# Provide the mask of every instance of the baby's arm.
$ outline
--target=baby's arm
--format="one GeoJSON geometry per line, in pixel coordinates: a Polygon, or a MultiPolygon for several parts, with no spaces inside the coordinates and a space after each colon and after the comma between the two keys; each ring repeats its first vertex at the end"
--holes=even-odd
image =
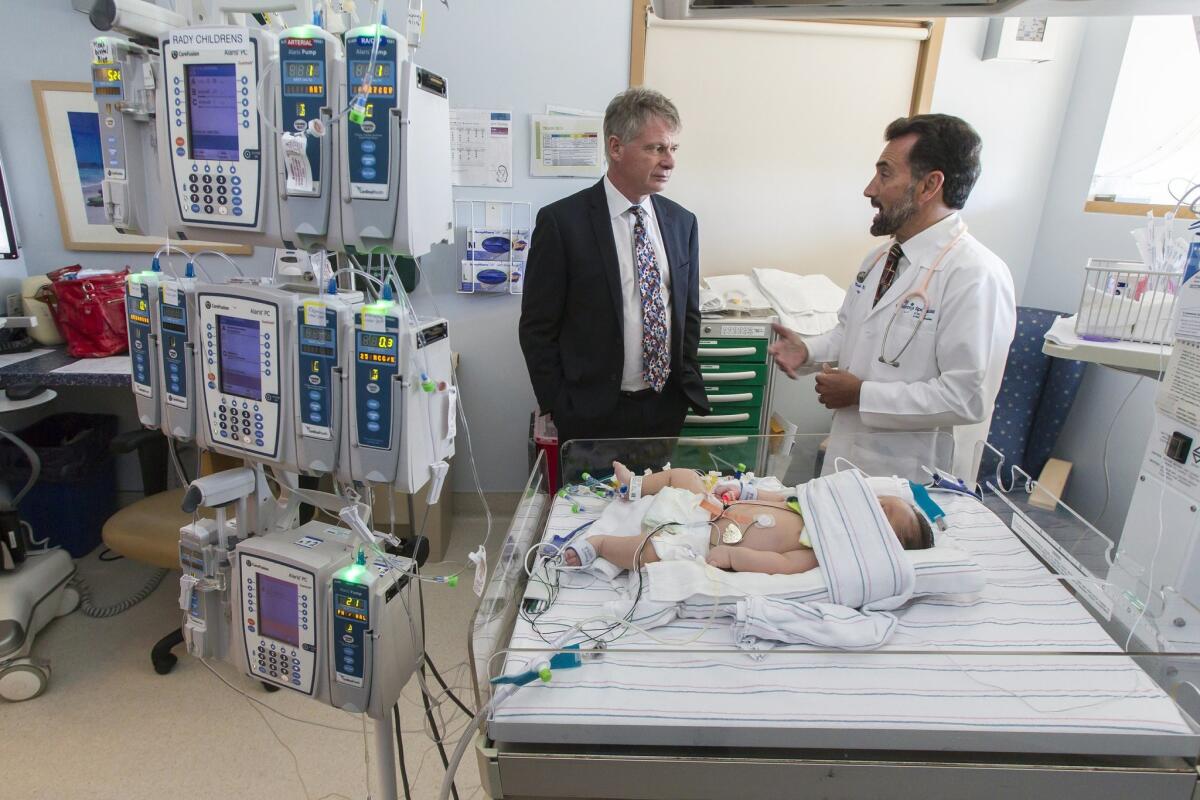
{"type": "Polygon", "coordinates": [[[744,547],[719,546],[712,549],[707,561],[714,566],[740,572],[755,572],[767,574],[796,574],[809,571],[818,565],[814,552],[809,549],[801,548],[784,553],[756,550],[744,547]]]}

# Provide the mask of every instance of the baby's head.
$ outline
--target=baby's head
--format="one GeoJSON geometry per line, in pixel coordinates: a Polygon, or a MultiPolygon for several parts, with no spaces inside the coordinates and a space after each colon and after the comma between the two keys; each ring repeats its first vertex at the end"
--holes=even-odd
{"type": "Polygon", "coordinates": [[[905,550],[918,550],[931,548],[933,544],[932,530],[928,521],[914,505],[892,495],[885,495],[877,497],[891,527],[905,550]]]}

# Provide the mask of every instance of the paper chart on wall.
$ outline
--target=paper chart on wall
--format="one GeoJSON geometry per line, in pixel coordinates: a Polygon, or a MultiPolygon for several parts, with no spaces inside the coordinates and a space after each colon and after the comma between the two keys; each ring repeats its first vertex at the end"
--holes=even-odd
{"type": "Polygon", "coordinates": [[[454,186],[470,186],[500,188],[511,188],[513,159],[512,112],[504,110],[450,109],[450,124],[452,181],[454,186]]]}
{"type": "Polygon", "coordinates": [[[603,141],[603,119],[598,117],[555,115],[531,115],[530,175],[534,177],[580,177],[599,178],[603,173],[605,164],[603,141]]]}

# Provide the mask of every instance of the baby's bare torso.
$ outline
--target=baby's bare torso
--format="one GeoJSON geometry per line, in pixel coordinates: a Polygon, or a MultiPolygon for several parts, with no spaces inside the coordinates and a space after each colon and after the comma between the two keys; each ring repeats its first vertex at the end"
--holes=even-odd
{"type": "Polygon", "coordinates": [[[749,502],[735,502],[726,509],[723,517],[715,523],[719,533],[723,533],[731,521],[743,531],[743,538],[734,546],[743,546],[756,550],[783,553],[806,548],[799,542],[799,537],[804,528],[803,518],[783,502],[757,501],[749,502]],[[771,517],[775,523],[773,527],[763,527],[755,523],[756,518],[765,515],[771,517]]]}

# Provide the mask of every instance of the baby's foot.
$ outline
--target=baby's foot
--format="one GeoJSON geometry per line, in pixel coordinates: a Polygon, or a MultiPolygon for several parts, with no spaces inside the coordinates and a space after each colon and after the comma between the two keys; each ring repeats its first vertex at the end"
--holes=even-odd
{"type": "Polygon", "coordinates": [[[571,568],[585,568],[591,565],[598,556],[596,545],[586,538],[577,537],[562,549],[562,560],[563,566],[571,568]]]}
{"type": "Polygon", "coordinates": [[[615,460],[612,465],[614,470],[615,477],[619,484],[623,486],[628,486],[633,476],[632,472],[629,468],[615,460]]]}

